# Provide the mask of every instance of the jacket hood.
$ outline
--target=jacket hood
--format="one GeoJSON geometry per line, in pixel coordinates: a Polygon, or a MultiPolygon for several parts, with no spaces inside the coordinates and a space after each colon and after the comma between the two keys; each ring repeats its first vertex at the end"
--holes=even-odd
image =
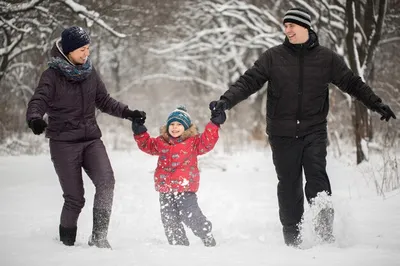
{"type": "MultiPolygon", "coordinates": [[[[198,129],[196,125],[195,124],[191,124],[191,126],[186,130],[183,133],[179,138],[180,139],[183,141],[198,134],[198,129]]],[[[168,133],[168,130],[166,125],[165,125],[160,128],[160,134],[163,139],[167,142],[170,142],[171,137],[173,139],[168,133]]]]}
{"type": "Polygon", "coordinates": [[[50,53],[51,55],[51,57],[58,57],[64,59],[71,64],[74,65],[63,52],[62,50],[61,43],[61,39],[60,39],[56,41],[53,46],[50,53]]]}
{"type": "MultiPolygon", "coordinates": [[[[319,44],[319,42],[317,34],[311,29],[309,29],[309,38],[306,43],[304,43],[305,48],[309,50],[310,49],[312,49],[318,46],[319,44]]],[[[301,45],[304,45],[302,44],[291,44],[286,36],[283,44],[291,49],[296,50],[300,49],[301,45]]]]}

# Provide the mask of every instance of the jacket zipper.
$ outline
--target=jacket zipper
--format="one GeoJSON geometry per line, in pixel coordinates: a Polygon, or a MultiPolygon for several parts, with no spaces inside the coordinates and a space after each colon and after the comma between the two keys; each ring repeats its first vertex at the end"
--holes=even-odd
{"type": "Polygon", "coordinates": [[[84,107],[85,106],[84,103],[84,94],[82,84],[81,82],[80,87],[82,103],[81,105],[82,109],[82,119],[84,120],[80,121],[83,123],[84,131],[84,139],[85,141],[87,137],[86,136],[86,123],[84,107]]]}
{"type": "Polygon", "coordinates": [[[303,90],[303,84],[304,76],[303,78],[304,68],[304,44],[302,44],[300,49],[299,60],[299,78],[298,97],[298,104],[296,116],[296,138],[300,137],[299,136],[301,119],[302,106],[303,90]]]}

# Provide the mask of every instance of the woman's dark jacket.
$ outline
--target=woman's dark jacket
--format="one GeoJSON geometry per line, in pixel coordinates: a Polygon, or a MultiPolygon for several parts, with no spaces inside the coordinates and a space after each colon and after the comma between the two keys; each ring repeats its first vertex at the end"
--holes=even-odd
{"type": "MultiPolygon", "coordinates": [[[[32,119],[41,118],[46,112],[48,115],[48,126],[46,130],[46,137],[59,141],[83,141],[96,139],[101,137],[101,132],[96,121],[95,112],[96,108],[100,109],[101,111],[117,117],[122,117],[123,111],[128,107],[109,96],[103,82],[93,66],[91,72],[85,80],[78,82],[68,80],[60,71],[53,68],[49,68],[43,72],[38,85],[28,105],[26,117],[28,124],[32,119]]],[[[56,42],[50,54],[54,57],[59,57],[67,60],[56,42]]]]}

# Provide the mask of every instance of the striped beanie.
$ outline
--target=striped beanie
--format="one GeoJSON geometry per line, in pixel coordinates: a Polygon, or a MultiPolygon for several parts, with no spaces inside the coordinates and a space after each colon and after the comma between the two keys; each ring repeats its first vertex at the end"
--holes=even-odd
{"type": "Polygon", "coordinates": [[[286,12],[284,16],[283,23],[291,22],[306,28],[309,29],[310,29],[311,25],[311,17],[308,12],[304,9],[300,8],[291,8],[286,12]]]}
{"type": "Polygon", "coordinates": [[[185,130],[186,130],[190,127],[191,123],[191,119],[189,114],[187,113],[187,109],[183,106],[179,106],[168,116],[167,123],[167,129],[171,123],[174,122],[178,122],[183,125],[185,130]]]}

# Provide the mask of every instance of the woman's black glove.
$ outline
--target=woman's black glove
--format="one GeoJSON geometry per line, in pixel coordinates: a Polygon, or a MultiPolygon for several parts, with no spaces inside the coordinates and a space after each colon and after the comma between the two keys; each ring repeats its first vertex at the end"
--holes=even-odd
{"type": "Polygon", "coordinates": [[[146,117],[146,113],[143,111],[135,110],[133,111],[128,108],[127,108],[123,111],[122,116],[122,117],[131,121],[134,121],[135,119],[139,119],[138,122],[144,124],[145,122],[146,117]]]}
{"type": "Polygon", "coordinates": [[[40,118],[37,118],[30,121],[29,121],[28,125],[31,130],[32,130],[35,135],[39,135],[42,134],[47,126],[47,124],[44,120],[40,118]]]}

